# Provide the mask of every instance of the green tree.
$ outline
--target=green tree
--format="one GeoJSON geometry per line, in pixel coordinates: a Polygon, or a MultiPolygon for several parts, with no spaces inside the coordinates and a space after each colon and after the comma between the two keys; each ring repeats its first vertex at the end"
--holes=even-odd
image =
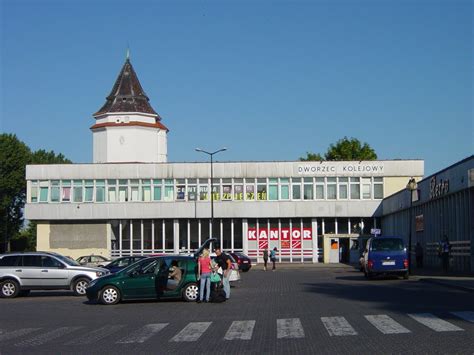
{"type": "Polygon", "coordinates": [[[368,160],[377,160],[377,155],[374,150],[370,147],[368,143],[361,143],[358,139],[354,138],[350,138],[344,137],[335,144],[331,144],[325,156],[325,160],[336,161],[344,161],[342,160],[350,161],[359,160],[357,161],[368,160]]]}
{"type": "Polygon", "coordinates": [[[300,157],[300,161],[319,161],[323,160],[332,161],[352,161],[375,160],[377,159],[377,155],[367,142],[361,143],[357,138],[352,138],[344,137],[336,142],[335,144],[331,144],[323,157],[321,154],[307,153],[307,157],[300,157]]]}
{"type": "Polygon", "coordinates": [[[71,164],[72,162],[68,159],[61,153],[57,155],[52,151],[47,152],[47,151],[41,149],[36,151],[32,153],[30,163],[33,164],[71,164]]]}
{"type": "Polygon", "coordinates": [[[300,157],[299,160],[302,161],[319,161],[324,160],[323,156],[320,155],[322,154],[316,153],[318,154],[307,152],[307,156],[305,157],[300,157]]]}
{"type": "Polygon", "coordinates": [[[28,250],[36,245],[36,223],[30,222],[26,229],[22,229],[24,223],[23,214],[23,210],[26,198],[26,188],[25,169],[27,164],[57,164],[70,163],[72,162],[61,154],[56,155],[53,151],[48,152],[44,150],[39,150],[32,153],[28,146],[22,142],[13,134],[0,134],[0,241],[0,251],[7,251],[8,241],[13,240],[15,245],[25,245],[24,249],[28,250]],[[19,243],[19,239],[24,240],[19,243]]]}
{"type": "Polygon", "coordinates": [[[25,202],[26,189],[25,172],[25,168],[31,157],[31,150],[13,134],[0,134],[0,219],[2,222],[0,226],[0,250],[6,251],[8,240],[17,235],[23,223],[23,209],[25,202]]]}

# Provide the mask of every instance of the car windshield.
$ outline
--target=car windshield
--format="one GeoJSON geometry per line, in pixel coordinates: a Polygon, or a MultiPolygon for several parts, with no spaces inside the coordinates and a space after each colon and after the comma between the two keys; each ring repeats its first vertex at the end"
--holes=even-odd
{"type": "Polygon", "coordinates": [[[375,251],[400,251],[404,249],[404,246],[402,240],[398,238],[386,238],[382,239],[374,239],[372,243],[372,250],[375,251]]]}
{"type": "Polygon", "coordinates": [[[73,266],[80,266],[80,264],[75,260],[69,257],[56,254],[55,257],[56,257],[68,265],[73,266]]]}

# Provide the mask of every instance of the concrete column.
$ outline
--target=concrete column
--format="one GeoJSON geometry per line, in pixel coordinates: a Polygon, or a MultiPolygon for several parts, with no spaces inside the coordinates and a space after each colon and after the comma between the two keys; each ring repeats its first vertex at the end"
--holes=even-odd
{"type": "Polygon", "coordinates": [[[234,251],[234,219],[231,219],[231,249],[233,253],[234,251]]]}
{"type": "Polygon", "coordinates": [[[242,223],[243,239],[242,243],[243,251],[244,254],[248,254],[248,223],[247,219],[242,219],[242,223]]]}
{"type": "Polygon", "coordinates": [[[317,220],[318,219],[314,218],[312,220],[312,242],[313,256],[313,260],[312,258],[313,263],[318,263],[318,245],[317,226],[317,220]]]}
{"type": "Polygon", "coordinates": [[[144,229],[143,220],[140,220],[140,244],[141,248],[140,255],[143,255],[144,253],[144,229]]]}
{"type": "Polygon", "coordinates": [[[175,254],[178,254],[179,252],[179,220],[175,219],[174,221],[173,219],[173,249],[175,254]]]}
{"type": "Polygon", "coordinates": [[[152,253],[155,253],[155,224],[156,220],[154,218],[151,222],[152,241],[152,253]]]}
{"type": "Polygon", "coordinates": [[[122,225],[123,221],[121,219],[119,222],[119,256],[122,256],[123,254],[123,246],[122,239],[123,241],[122,234],[122,225]]]}

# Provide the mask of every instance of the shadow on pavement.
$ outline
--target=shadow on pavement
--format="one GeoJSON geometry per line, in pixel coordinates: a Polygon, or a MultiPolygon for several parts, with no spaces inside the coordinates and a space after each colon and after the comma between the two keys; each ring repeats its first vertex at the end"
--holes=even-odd
{"type": "Polygon", "coordinates": [[[449,312],[459,310],[473,310],[474,306],[472,302],[472,294],[452,289],[426,286],[416,281],[406,281],[389,278],[383,278],[371,280],[365,280],[364,276],[347,276],[345,277],[336,277],[336,280],[341,280],[354,281],[354,283],[348,284],[333,282],[307,283],[302,283],[303,288],[303,292],[327,295],[336,303],[341,301],[356,302],[360,303],[362,308],[370,309],[373,312],[380,308],[399,313],[412,313],[442,311],[449,312]],[[458,309],[453,309],[453,305],[452,301],[455,297],[458,309]],[[450,303],[445,301],[450,299],[450,303]]]}

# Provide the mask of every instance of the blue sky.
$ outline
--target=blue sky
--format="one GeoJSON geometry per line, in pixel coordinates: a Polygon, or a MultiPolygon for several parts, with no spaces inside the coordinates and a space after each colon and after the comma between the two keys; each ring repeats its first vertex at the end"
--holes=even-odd
{"type": "Polygon", "coordinates": [[[371,144],[380,159],[425,159],[425,175],[431,174],[474,153],[473,82],[473,2],[460,0],[428,1],[333,1],[246,1],[142,1],[97,1],[1,0],[1,132],[14,133],[32,149],[54,150],[78,163],[92,161],[92,114],[102,106],[125,60],[126,47],[130,46],[132,63],[153,107],[163,118],[163,122],[170,130],[168,137],[168,161],[204,161],[209,157],[194,151],[195,147],[212,150],[225,146],[229,150],[215,157],[222,161],[295,161],[307,152],[324,153],[330,145],[346,135],[371,144]]]}

